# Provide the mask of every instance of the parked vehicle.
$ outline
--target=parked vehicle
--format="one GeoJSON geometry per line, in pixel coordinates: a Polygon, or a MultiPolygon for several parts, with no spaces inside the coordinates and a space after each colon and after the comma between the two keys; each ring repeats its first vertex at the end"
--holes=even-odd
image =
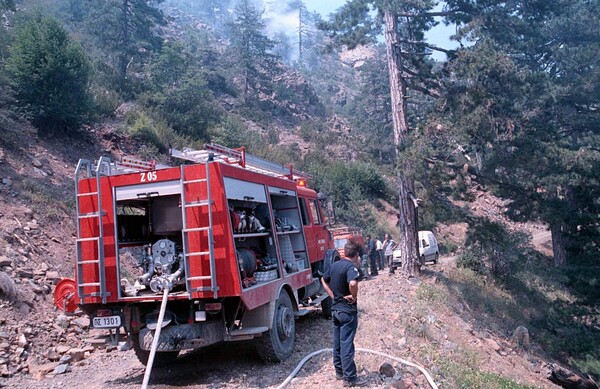
{"type": "MultiPolygon", "coordinates": [[[[331,228],[330,231],[332,235],[334,241],[334,245],[339,254],[341,258],[345,257],[345,252],[344,247],[346,243],[350,240],[357,242],[365,253],[365,244],[363,236],[363,229],[356,227],[338,227],[336,228],[331,228]]],[[[354,264],[360,272],[361,265],[360,260],[362,259],[358,257],[358,262],[354,264]]]]}
{"type": "MultiPolygon", "coordinates": [[[[433,261],[434,264],[437,264],[439,257],[439,250],[437,241],[434,235],[431,231],[418,231],[419,246],[419,250],[420,260],[422,264],[429,261],[433,261]]],[[[393,260],[394,266],[399,267],[401,264],[401,249],[396,249],[393,253],[393,260]]]]}
{"type": "Polygon", "coordinates": [[[102,156],[96,164],[80,159],[76,172],[77,245],[76,280],[61,286],[57,300],[65,298],[63,306],[73,310],[74,304],[67,298],[74,295],[77,305],[91,317],[91,327],[108,329],[115,339],[125,335],[143,364],[147,363],[156,328],[161,297],[167,289],[168,299],[154,364],[164,364],[175,359],[181,350],[200,348],[222,342],[254,339],[258,352],[265,360],[282,361],[292,355],[295,339],[295,317],[308,312],[301,306],[321,304],[325,316],[330,316],[331,300],[322,288],[320,278],[329,265],[338,258],[322,207],[322,196],[306,186],[307,174],[246,154],[244,148],[234,149],[208,144],[205,150],[172,150],[170,155],[193,162],[179,167],[161,166],[129,159],[116,163],[102,156]]]}

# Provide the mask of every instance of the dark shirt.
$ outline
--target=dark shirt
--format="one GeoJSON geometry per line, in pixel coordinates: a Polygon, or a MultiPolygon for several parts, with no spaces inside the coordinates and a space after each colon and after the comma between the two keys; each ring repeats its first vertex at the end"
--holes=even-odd
{"type": "Polygon", "coordinates": [[[356,267],[348,258],[343,258],[345,259],[333,263],[323,276],[324,280],[330,287],[334,295],[333,303],[331,309],[334,311],[349,313],[357,313],[357,303],[351,304],[343,297],[349,295],[350,295],[349,282],[359,278],[359,273],[356,267]]]}
{"type": "Polygon", "coordinates": [[[375,257],[377,253],[376,248],[376,246],[374,240],[373,241],[372,239],[368,241],[367,246],[367,252],[369,255],[369,257],[375,257]]]}

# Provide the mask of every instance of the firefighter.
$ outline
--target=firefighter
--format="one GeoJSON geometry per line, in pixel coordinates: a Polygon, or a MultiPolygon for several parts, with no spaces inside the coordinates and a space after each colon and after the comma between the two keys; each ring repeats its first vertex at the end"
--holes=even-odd
{"type": "Polygon", "coordinates": [[[354,359],[355,350],[354,345],[354,338],[356,334],[358,323],[357,301],[359,272],[355,265],[358,255],[358,244],[350,239],[344,247],[345,255],[343,259],[332,264],[321,279],[324,288],[333,301],[332,305],[333,337],[333,362],[336,373],[336,379],[344,379],[344,387],[366,386],[366,381],[362,378],[357,377],[357,371],[354,359]]]}

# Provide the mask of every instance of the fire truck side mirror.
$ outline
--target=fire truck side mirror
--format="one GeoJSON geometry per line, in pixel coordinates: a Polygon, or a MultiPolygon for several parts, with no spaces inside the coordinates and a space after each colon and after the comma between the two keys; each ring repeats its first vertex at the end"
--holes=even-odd
{"type": "Polygon", "coordinates": [[[332,198],[329,197],[321,192],[320,191],[317,195],[323,211],[327,220],[327,225],[331,226],[336,224],[336,220],[334,208],[334,204],[332,198]]]}

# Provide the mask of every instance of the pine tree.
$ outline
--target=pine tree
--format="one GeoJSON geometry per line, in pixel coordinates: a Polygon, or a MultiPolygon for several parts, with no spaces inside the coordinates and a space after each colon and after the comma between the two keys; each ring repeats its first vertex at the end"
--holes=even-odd
{"type": "Polygon", "coordinates": [[[334,14],[330,22],[321,24],[321,28],[330,31],[330,35],[337,43],[351,48],[376,41],[376,37],[383,32],[385,39],[387,64],[388,64],[394,142],[396,146],[399,159],[397,172],[400,216],[400,247],[402,251],[403,270],[411,275],[419,272],[418,247],[417,204],[414,180],[415,162],[404,149],[409,146],[412,129],[409,125],[407,107],[407,88],[434,96],[438,95],[436,83],[431,75],[431,66],[426,59],[431,50],[448,51],[426,43],[423,34],[435,24],[434,16],[447,16],[455,14],[459,9],[449,9],[441,13],[432,11],[438,3],[430,0],[416,1],[382,0],[351,0],[334,14]],[[375,17],[372,10],[376,12],[375,17]]]}
{"type": "Polygon", "coordinates": [[[525,5],[517,1],[489,3],[487,8],[478,9],[472,21],[462,32],[478,40],[475,45],[463,51],[451,69],[456,77],[450,85],[442,117],[452,121],[458,130],[456,136],[468,144],[480,157],[479,172],[499,194],[512,200],[509,214],[517,220],[541,220],[549,224],[552,234],[555,266],[563,266],[571,258],[598,252],[590,237],[599,237],[597,194],[600,188],[594,169],[600,164],[600,135],[597,111],[600,88],[600,62],[596,54],[600,48],[600,33],[596,27],[600,18],[600,7],[596,2],[578,1],[536,2],[525,5]]]}
{"type": "Polygon", "coordinates": [[[99,45],[103,47],[112,60],[110,64],[117,72],[119,86],[125,90],[131,67],[138,69],[147,62],[148,54],[158,51],[162,44],[159,27],[166,25],[166,19],[158,6],[163,0],[148,1],[144,0],[101,0],[90,2],[90,12],[88,16],[91,31],[97,38],[99,45]]]}
{"type": "Polygon", "coordinates": [[[91,67],[81,46],[71,40],[62,26],[55,20],[38,14],[17,27],[13,44],[9,48],[10,56],[6,63],[6,68],[11,77],[11,84],[22,110],[37,128],[45,132],[61,132],[75,129],[85,120],[89,107],[88,82],[91,72],[91,67]]]}
{"type": "Polygon", "coordinates": [[[256,90],[260,88],[261,84],[268,83],[269,79],[268,75],[273,71],[274,57],[269,51],[273,49],[275,43],[264,34],[265,24],[262,18],[262,13],[254,8],[248,0],[241,0],[235,9],[234,18],[228,25],[230,32],[230,42],[229,52],[233,67],[241,77],[242,88],[245,99],[248,99],[251,90],[256,90]]]}

